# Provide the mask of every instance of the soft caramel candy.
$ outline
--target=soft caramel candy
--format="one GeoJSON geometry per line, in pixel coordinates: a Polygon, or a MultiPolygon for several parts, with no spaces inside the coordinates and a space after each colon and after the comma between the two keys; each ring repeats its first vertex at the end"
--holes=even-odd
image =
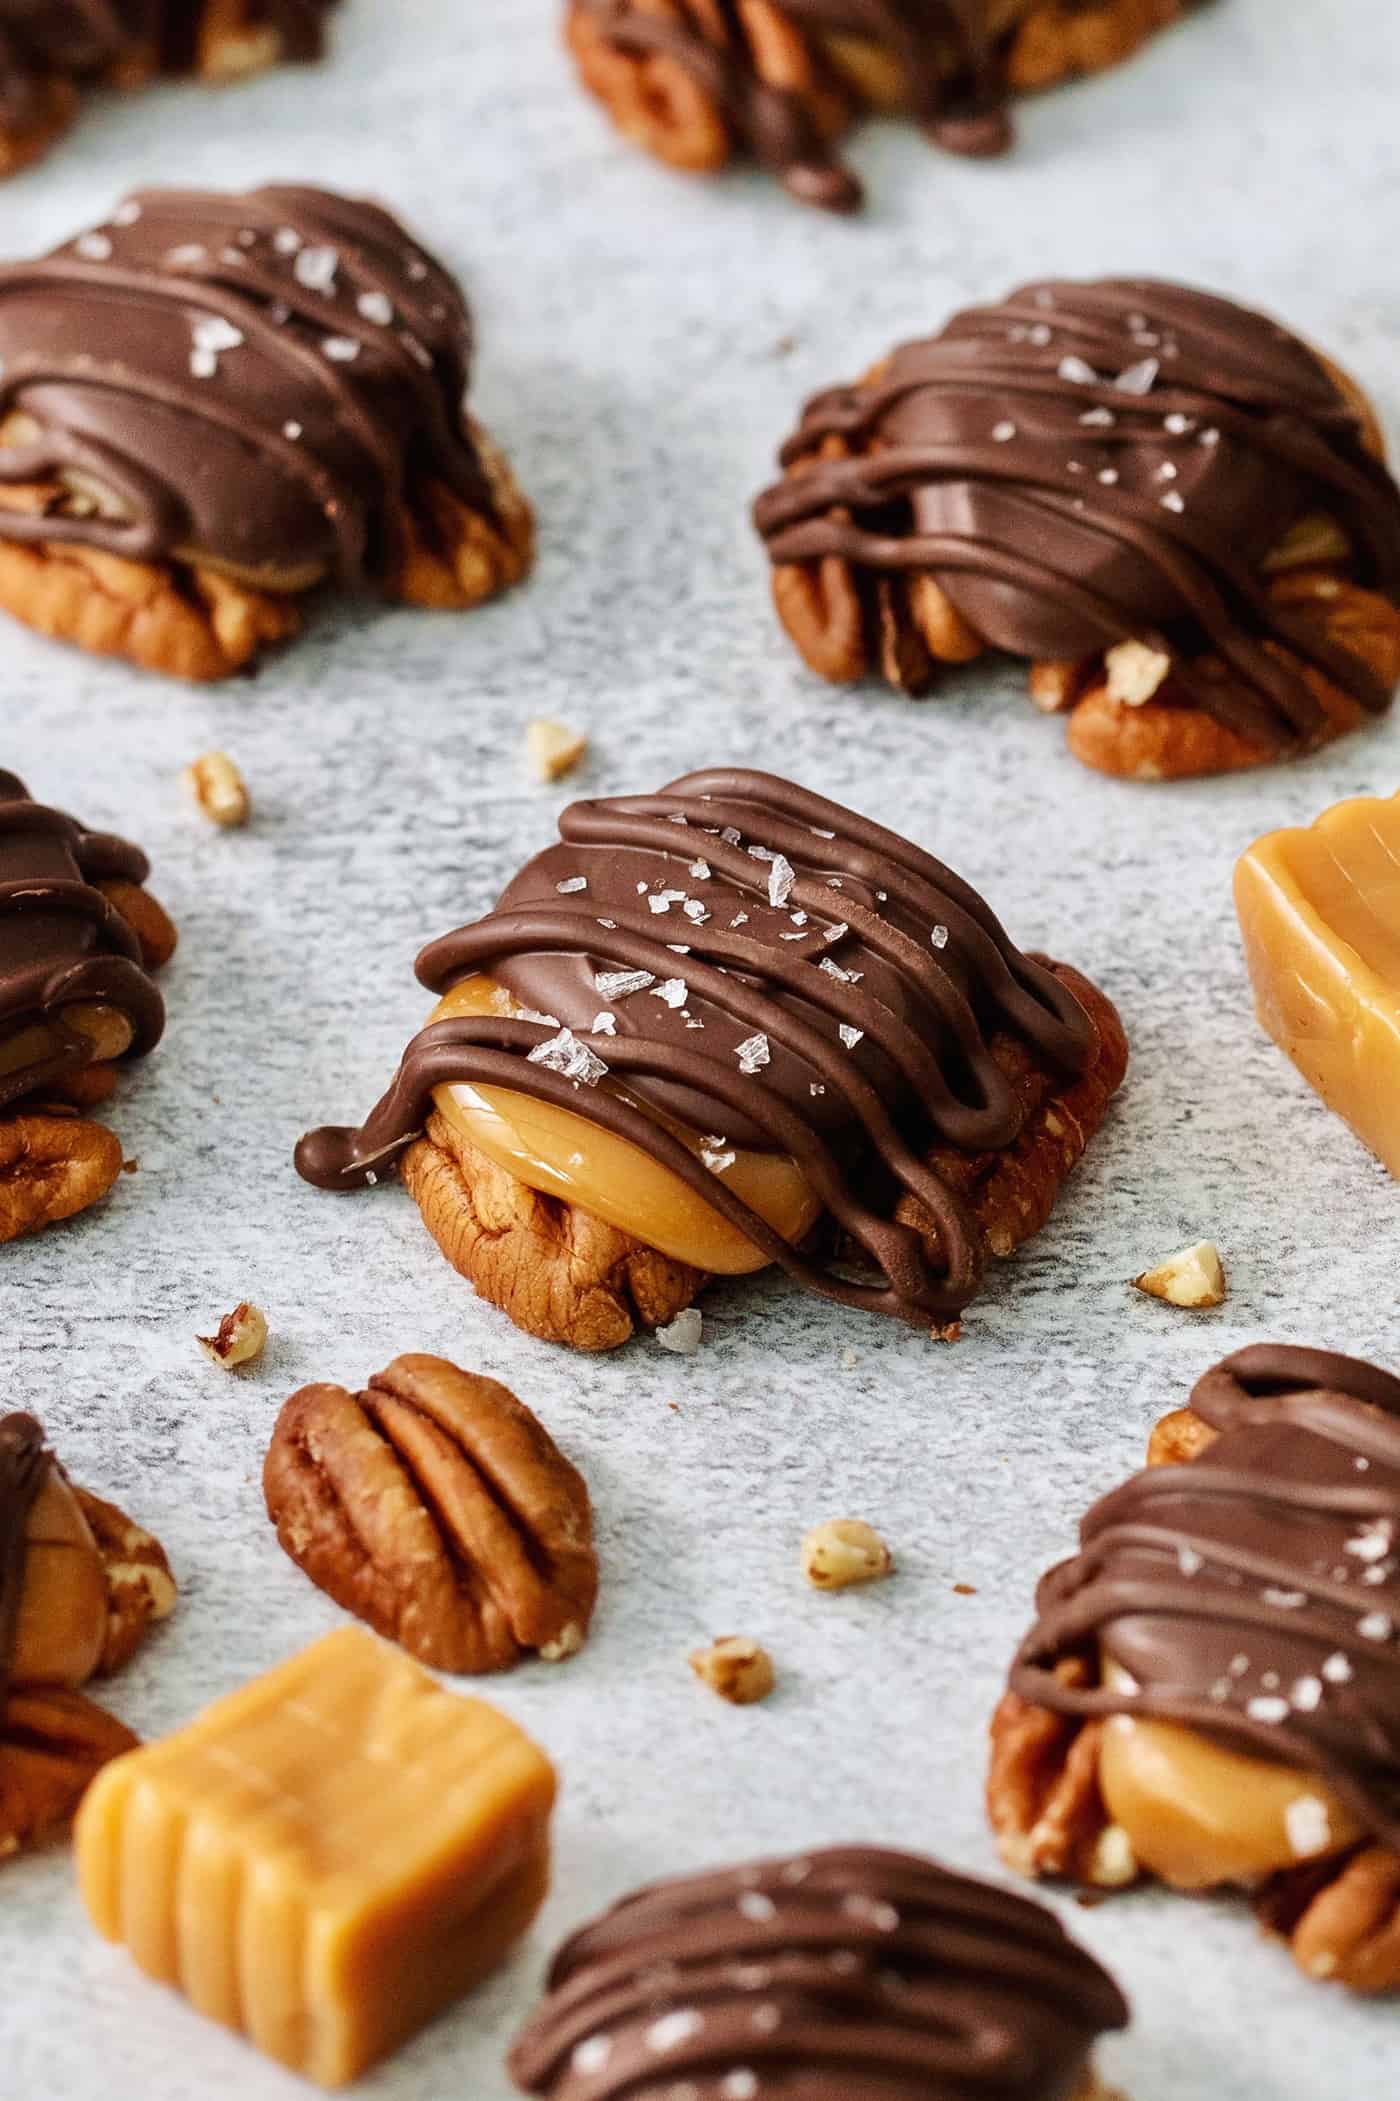
{"type": "MultiPolygon", "coordinates": [[[[435,1106],[481,1151],[527,1186],[573,1203],[664,1254],[713,1274],[744,1274],[764,1267],[769,1258],[676,1176],[633,1145],[580,1115],[505,1089],[456,1082],[435,1089],[435,1106]]],[[[721,1170],[727,1187],[792,1244],[800,1242],[815,1222],[821,1207],[790,1156],[723,1148],[734,1155],[721,1170]]],[[[518,1012],[509,994],[484,977],[465,978],[446,995],[430,1018],[435,1022],[463,1015],[518,1012]]],[[[698,1154],[705,1137],[658,1117],[698,1154]]]]}
{"type": "Polygon", "coordinates": [[[126,1946],[148,1976],[181,1987],[197,2010],[244,2034],[275,2060],[328,2087],[347,2083],[498,1966],[533,1917],[548,1887],[548,1828],[556,1780],[547,1758],[511,1721],[483,1702],[455,1697],[398,1651],[357,1629],[346,1627],[213,1706],[183,1731],[107,1766],[85,1799],[75,1834],[82,1895],[99,1931],[126,1946]]]}
{"type": "Polygon", "coordinates": [[[1161,1880],[1180,1890],[1197,1891],[1235,1883],[1247,1884],[1350,1845],[1364,1835],[1354,1816],[1319,1776],[1232,1750],[1176,1725],[1118,1715],[1109,1720],[1100,1747],[1099,1784],[1110,1819],[1126,1833],[1137,1861],[1161,1880]]]}
{"type": "Polygon", "coordinates": [[[1309,828],[1275,832],[1261,839],[1243,856],[1236,871],[1235,895],[1260,1022],[1330,1107],[1345,1119],[1392,1173],[1400,1177],[1400,802],[1361,798],[1334,806],[1309,828]]]}

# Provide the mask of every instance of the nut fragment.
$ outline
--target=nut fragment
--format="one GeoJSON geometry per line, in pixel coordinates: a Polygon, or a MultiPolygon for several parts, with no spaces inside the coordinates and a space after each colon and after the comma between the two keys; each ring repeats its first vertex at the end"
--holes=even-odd
{"type": "Polygon", "coordinates": [[[1155,1268],[1139,1275],[1133,1281],[1136,1288],[1164,1302],[1178,1307],[1195,1310],[1215,1307],[1224,1303],[1228,1292],[1227,1281],[1219,1253],[1214,1243],[1204,1241],[1178,1251],[1155,1268]]]}
{"type": "Polygon", "coordinates": [[[830,1590],[882,1580],[893,1572],[893,1556],[884,1539],[866,1522],[854,1519],[831,1519],[806,1533],[801,1550],[802,1573],[815,1588],[830,1590]]]}
{"type": "Polygon", "coordinates": [[[241,773],[233,760],[225,753],[216,751],[203,755],[186,768],[182,778],[186,788],[204,815],[221,828],[237,828],[247,824],[251,807],[249,795],[241,773]]]}
{"type": "Polygon", "coordinates": [[[263,1471],[267,1506],[284,1550],[331,1598],[434,1668],[472,1673],[509,1668],[529,1650],[555,1662],[582,1648],[596,1599],[598,1574],[587,1485],[531,1412],[502,1386],[430,1355],[401,1355],[358,1396],[331,1384],[307,1386],[289,1399],[279,1417],[263,1471]]]}
{"type": "Polygon", "coordinates": [[[267,1322],[261,1310],[249,1302],[242,1302],[220,1320],[216,1335],[196,1338],[206,1354],[225,1369],[232,1370],[254,1362],[263,1354],[268,1338],[267,1322]]]}
{"type": "Polygon", "coordinates": [[[539,781],[547,784],[564,777],[580,763],[588,748],[588,739],[583,733],[555,720],[538,718],[528,722],[526,733],[526,753],[531,769],[539,781]]]}
{"type": "Polygon", "coordinates": [[[703,1316],[697,1308],[686,1307],[668,1323],[656,1329],[656,1339],[662,1348],[674,1354],[694,1354],[700,1349],[703,1332],[703,1316]]]}
{"type": "Polygon", "coordinates": [[[1159,691],[1171,669],[1171,657],[1136,641],[1126,641],[1108,650],[1104,659],[1108,694],[1112,700],[1134,707],[1144,706],[1159,691]]]}
{"type": "Polygon", "coordinates": [[[692,1652],[688,1660],[694,1673],[723,1699],[734,1705],[749,1705],[763,1700],[773,1691],[775,1683],[774,1665],[768,1652],[751,1639],[739,1636],[718,1637],[709,1647],[692,1652]]]}

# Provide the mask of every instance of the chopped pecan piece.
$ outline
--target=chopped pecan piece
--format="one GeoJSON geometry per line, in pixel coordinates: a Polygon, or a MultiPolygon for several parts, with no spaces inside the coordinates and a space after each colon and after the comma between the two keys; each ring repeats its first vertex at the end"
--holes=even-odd
{"type": "Polygon", "coordinates": [[[279,1417],[263,1472],[267,1506],[284,1550],[332,1599],[433,1667],[466,1674],[505,1669],[532,1650],[553,1661],[577,1652],[585,1639],[596,1596],[598,1575],[587,1486],[531,1412],[503,1387],[435,1356],[401,1355],[358,1396],[326,1383],[293,1394],[279,1417]]]}

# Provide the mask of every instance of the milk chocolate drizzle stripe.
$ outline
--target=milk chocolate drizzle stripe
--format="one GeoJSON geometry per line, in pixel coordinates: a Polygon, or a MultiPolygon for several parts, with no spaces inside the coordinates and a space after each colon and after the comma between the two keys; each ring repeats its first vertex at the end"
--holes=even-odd
{"type": "MultiPolygon", "coordinates": [[[[719,109],[730,131],[799,198],[839,212],[857,209],[864,197],[861,182],[843,165],[808,104],[797,91],[769,84],[759,76],[749,38],[734,0],[717,0],[724,22],[724,42],[718,44],[694,22],[661,18],[636,6],[635,0],[582,0],[618,50],[669,57],[687,69],[719,109]]],[[[819,38],[822,33],[853,35],[877,43],[897,57],[907,84],[913,113],[948,150],[986,154],[1006,149],[1011,139],[1002,69],[987,26],[985,0],[778,0],[781,12],[819,38]],[[950,90],[944,74],[944,55],[951,44],[960,55],[959,78],[950,90]]],[[[829,89],[840,88],[839,77],[824,65],[819,41],[812,53],[829,89]]]]}
{"type": "MultiPolygon", "coordinates": [[[[287,322],[357,342],[384,359],[411,396],[433,472],[475,509],[497,515],[489,483],[458,409],[469,377],[470,330],[460,295],[442,269],[371,208],[305,189],[271,188],[235,199],[212,193],[137,192],[143,238],[153,223],[170,220],[172,248],[203,248],[203,258],[177,270],[84,259],[72,251],[0,268],[0,303],[8,292],[50,285],[58,297],[88,298],[99,316],[103,297],[126,294],[174,317],[189,309],[226,321],[262,353],[304,382],[310,402],[322,401],[376,470],[380,502],[373,520],[365,502],[362,475],[352,461],[339,473],[311,447],[262,422],[246,388],[228,381],[238,367],[226,360],[218,386],[178,368],[166,374],[87,351],[65,358],[39,350],[11,354],[0,377],[0,418],[34,386],[57,383],[123,392],[232,432],[276,462],[278,470],[312,489],[337,538],[342,583],[361,583],[368,569],[388,570],[396,559],[408,461],[399,422],[361,396],[351,360],[336,362],[287,322]],[[299,281],[291,269],[264,267],[243,247],[235,266],[222,256],[233,225],[269,234],[289,226],[307,246],[333,242],[340,274],[383,293],[423,354],[417,357],[397,327],[368,320],[357,303],[330,300],[299,281]],[[390,278],[368,247],[375,238],[399,240],[422,280],[397,272],[390,278]],[[371,523],[379,528],[383,545],[370,545],[371,523]]],[[[0,450],[0,483],[41,481],[66,466],[87,466],[130,504],[134,515],[118,519],[0,512],[0,536],[23,541],[76,541],[139,559],[167,558],[179,550],[189,529],[179,487],[164,476],[160,459],[146,461],[50,423],[32,443],[0,450]]]]}
{"type": "Polygon", "coordinates": [[[0,1418],[0,1725],[4,1719],[11,1671],[13,1667],[27,1556],[26,1529],[30,1513],[40,1492],[51,1461],[40,1424],[29,1414],[16,1413],[0,1418]]]}
{"type": "Polygon", "coordinates": [[[688,2077],[717,2081],[743,2067],[782,2090],[796,2077],[809,2101],[844,2101],[877,2078],[881,2093],[1020,2101],[1071,2091],[1101,2031],[1125,2026],[1129,2009],[1110,1979],[1042,1907],[913,1857],[873,1848],[843,1848],[655,1885],[624,1901],[566,1942],[551,1967],[549,1996],[512,2051],[509,2068],[523,2089],[562,2101],[600,2101],[669,2094],[688,2077]]]}
{"type": "Polygon", "coordinates": [[[87,832],[67,815],[33,802],[16,776],[0,769],[0,1036],[14,1033],[39,1018],[60,1038],[52,1055],[40,1065],[0,1078],[0,1107],[40,1083],[59,1079],[91,1060],[90,1040],[63,1027],[63,1008],[76,1003],[112,1004],[127,1015],[133,1027],[132,1056],[145,1052],[159,1039],[165,1020],[161,995],[141,963],[140,943],[129,925],[93,884],[111,878],[141,883],[150,869],[140,850],[110,835],[87,832]],[[25,871],[25,838],[60,841],[71,860],[73,876],[32,875],[25,871]],[[70,934],[55,936],[48,923],[56,919],[71,922],[70,934]],[[37,920],[44,931],[32,936],[28,923],[37,920]]]}
{"type": "Polygon", "coordinates": [[[1102,1500],[1083,1520],[1081,1553],[1046,1576],[1038,1598],[1039,1619],[1012,1668],[1011,1687],[1037,1705],[1084,1717],[1131,1713],[1173,1722],[1326,1776],[1363,1822],[1389,1844],[1400,1847],[1400,1592],[1392,1575],[1367,1588],[1343,1577],[1347,1528],[1400,1544],[1400,1381],[1375,1366],[1329,1353],[1263,1345],[1239,1353],[1204,1375],[1191,1406],[1220,1433],[1217,1443],[1191,1463],[1147,1469],[1102,1500]],[[1209,1695],[1192,1660],[1192,1631],[1240,1629],[1240,1647],[1253,1660],[1282,1642],[1291,1661],[1272,1675],[1277,1686],[1295,1673],[1310,1680],[1323,1657],[1345,1662],[1326,1695],[1348,1703],[1330,1718],[1320,1700],[1273,1721],[1209,1695]],[[1144,1618],[1156,1622],[1161,1675],[1135,1690],[1067,1687],[1055,1674],[1056,1663],[1112,1637],[1114,1626],[1144,1618]],[[1321,1479],[1305,1448],[1320,1439],[1363,1468],[1342,1485],[1321,1479]],[[1297,1457],[1289,1468],[1276,1434],[1260,1455],[1255,1434],[1296,1431],[1297,1457]],[[1317,1551],[1299,1547],[1298,1519],[1312,1520],[1317,1551]],[[1232,1519],[1241,1536],[1222,1539],[1220,1518],[1232,1519]],[[1232,1448],[1253,1463],[1231,1466],[1232,1448]],[[1163,1504],[1166,1522],[1152,1522],[1163,1504]]]}
{"type": "Polygon", "coordinates": [[[781,455],[784,466],[803,470],[759,497],[754,516],[775,564],[836,556],[877,569],[963,572],[997,579],[1070,606],[1109,643],[1136,637],[1178,655],[1129,605],[1096,593],[1054,558],[1055,523],[1093,529],[1134,548],[1168,578],[1183,610],[1254,693],[1195,676],[1189,661],[1175,668],[1194,699],[1233,726],[1274,743],[1317,733],[1324,712],[1298,672],[1265,647],[1270,638],[1315,665],[1367,709],[1381,710],[1391,697],[1357,655],[1326,642],[1315,625],[1276,606],[1206,506],[1173,511],[1124,487],[1088,483],[1068,465],[1078,445],[1128,450],[1144,444],[1178,455],[1198,445],[1203,424],[1286,470],[1290,488],[1308,483],[1343,524],[1365,576],[1393,595],[1400,591],[1400,491],[1361,443],[1359,418],[1320,364],[1281,331],[1278,363],[1245,354],[1263,325],[1259,317],[1170,285],[1126,282],[1042,286],[1040,299],[1015,293],[1004,305],[959,314],[942,335],[898,351],[887,375],[816,396],[781,455]],[[966,481],[1013,490],[1026,506],[1025,539],[1014,548],[962,534],[883,531],[846,517],[847,510],[878,511],[933,484],[966,481]],[[919,398],[958,404],[958,421],[977,423],[956,441],[925,445],[905,440],[866,456],[823,462],[819,450],[828,437],[870,446],[894,409],[919,398]],[[1141,306],[1156,328],[1138,332],[1136,354],[1178,333],[1145,395],[1113,385],[1109,373],[1124,362],[1123,316],[1141,306]],[[1016,399],[1064,412],[1063,428],[1045,437],[1015,429],[1008,443],[992,439],[992,418],[971,406],[978,396],[1014,411],[1016,399]],[[1069,350],[1089,366],[1108,367],[1095,384],[1060,370],[1069,350]],[[1082,419],[1090,408],[1113,419],[1086,434],[1082,419]],[[1174,435],[1166,419],[1185,419],[1174,435]]]}
{"type": "MultiPolygon", "coordinates": [[[[552,1024],[489,1016],[433,1023],[410,1044],[393,1085],[360,1131],[328,1128],[307,1135],[296,1150],[298,1171],[323,1187],[353,1187],[390,1164],[420,1132],[436,1087],[456,1081],[499,1086],[568,1108],[631,1141],[673,1173],[808,1287],[843,1303],[918,1319],[956,1314],[974,1294],[984,1264],[979,1238],[961,1201],[914,1152],[880,1095],[846,1050],[773,995],[784,991],[869,1036],[912,1085],[922,1125],[967,1148],[1002,1147],[1017,1136],[1022,1115],[965,996],[943,966],[879,914],[801,872],[814,863],[875,883],[917,920],[948,929],[949,946],[991,1006],[1062,1070],[1082,1070],[1098,1049],[1093,1024],[1049,968],[1016,952],[985,903],[940,864],[877,825],[769,775],[717,770],[685,778],[660,796],[572,806],[559,822],[563,841],[598,851],[635,846],[656,855],[690,857],[699,832],[709,864],[741,894],[762,891],[770,864],[713,835],[727,825],[791,859],[796,874],[788,901],[828,919],[838,907],[852,935],[893,964],[928,1021],[928,1036],[903,1024],[883,1003],[764,942],[686,922],[690,994],[741,1020],[802,1060],[844,1102],[890,1175],[928,1207],[939,1228],[944,1274],[935,1277],[916,1233],[863,1207],[817,1128],[761,1081],[694,1047],[576,1033],[613,1074],[667,1078],[744,1115],[762,1101],[761,1120],[778,1148],[793,1155],[828,1211],[883,1268],[883,1290],[836,1278],[789,1246],[653,1117],[603,1086],[583,1088],[528,1057],[555,1032],[552,1024]],[[976,1098],[965,1101],[952,1091],[935,1046],[952,1037],[976,1098]]],[[[666,978],[673,952],[624,910],[604,927],[587,897],[500,911],[429,946],[418,960],[421,981],[439,991],[511,954],[584,954],[666,978]]]]}

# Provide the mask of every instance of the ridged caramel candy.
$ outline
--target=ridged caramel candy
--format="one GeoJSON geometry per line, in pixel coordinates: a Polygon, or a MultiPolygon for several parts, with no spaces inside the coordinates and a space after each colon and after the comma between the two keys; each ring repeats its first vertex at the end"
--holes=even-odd
{"type": "Polygon", "coordinates": [[[343,1628],[208,1709],[183,1731],[109,1765],[87,1795],[75,1831],[81,1891],[93,1922],[153,1979],[180,1987],[197,2010],[239,2032],[280,2063],[329,2088],[347,2083],[496,1968],[535,1915],[549,1883],[548,1825],[557,1783],[549,1761],[520,1729],[487,1704],[450,1695],[408,1658],[356,1628],[343,1628]]]}
{"type": "Polygon", "coordinates": [[[1392,1174],[1400,1177],[1400,797],[1343,801],[1306,828],[1277,831],[1262,838],[1240,859],[1235,875],[1235,895],[1259,1021],[1325,1101],[1381,1159],[1392,1174]]]}

